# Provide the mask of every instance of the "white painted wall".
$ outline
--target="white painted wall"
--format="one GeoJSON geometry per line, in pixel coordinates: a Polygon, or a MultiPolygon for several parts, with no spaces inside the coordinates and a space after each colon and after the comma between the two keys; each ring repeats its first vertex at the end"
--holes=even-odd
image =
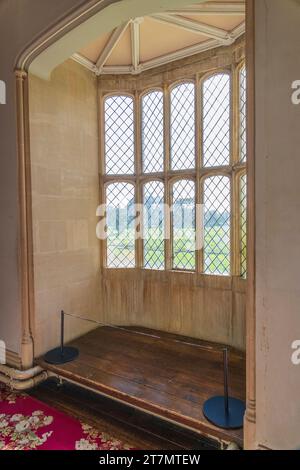
{"type": "Polygon", "coordinates": [[[256,0],[256,185],[256,217],[257,295],[256,299],[257,329],[257,443],[276,449],[289,449],[300,447],[300,366],[296,367],[291,362],[291,342],[300,338],[300,106],[291,105],[291,83],[300,77],[300,0],[256,0]]]}

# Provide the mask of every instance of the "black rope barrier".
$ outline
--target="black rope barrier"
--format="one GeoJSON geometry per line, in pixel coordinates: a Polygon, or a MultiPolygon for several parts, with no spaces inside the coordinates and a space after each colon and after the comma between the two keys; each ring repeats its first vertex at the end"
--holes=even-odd
{"type": "MultiPolygon", "coordinates": [[[[109,324],[110,323],[105,323],[85,317],[79,316],[72,314],[64,312],[64,316],[65,315],[78,320],[87,321],[96,324],[100,326],[114,329],[147,337],[158,340],[166,340],[157,334],[152,334],[135,330],[133,328],[128,328],[117,325],[109,324]]],[[[213,351],[222,352],[226,349],[229,350],[225,346],[221,346],[217,347],[212,345],[203,345],[186,341],[181,339],[169,338],[168,337],[168,341],[183,345],[190,346],[201,349],[209,351],[213,351]]]]}
{"type": "MultiPolygon", "coordinates": [[[[227,429],[235,429],[243,427],[243,418],[245,410],[245,402],[229,396],[229,387],[228,380],[229,370],[228,347],[222,346],[203,345],[176,338],[168,338],[168,341],[178,344],[196,348],[211,352],[223,352],[223,375],[224,395],[212,397],[205,402],[203,406],[203,412],[205,417],[216,426],[227,429]]],[[[65,346],[64,342],[65,320],[65,316],[67,316],[82,321],[86,321],[103,327],[151,338],[157,340],[166,340],[161,335],[138,331],[132,328],[109,324],[94,320],[90,318],[67,313],[62,310],[61,313],[60,339],[60,346],[46,353],[44,358],[47,363],[58,365],[73,361],[79,356],[79,351],[76,347],[65,346]]]]}

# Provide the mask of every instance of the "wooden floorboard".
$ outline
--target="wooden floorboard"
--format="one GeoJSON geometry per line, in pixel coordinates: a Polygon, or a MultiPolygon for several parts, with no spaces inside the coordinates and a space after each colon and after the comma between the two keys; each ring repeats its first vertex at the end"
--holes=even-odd
{"type": "Polygon", "coordinates": [[[51,379],[28,392],[33,396],[53,407],[94,427],[99,431],[104,432],[136,449],[149,450],[219,450],[220,447],[216,441],[206,439],[197,433],[184,429],[123,404],[86,390],[72,384],[66,383],[61,386],[51,379]]]}
{"type": "MultiPolygon", "coordinates": [[[[242,447],[243,439],[243,430],[222,430],[215,427],[204,418],[202,411],[203,402],[212,396],[223,394],[223,367],[221,346],[192,339],[141,328],[132,328],[125,331],[109,326],[96,329],[72,342],[71,345],[79,348],[80,354],[76,360],[68,364],[57,366],[46,364],[41,358],[37,361],[40,365],[65,378],[71,380],[130,405],[188,427],[209,436],[225,441],[233,441],[242,447]]],[[[229,354],[230,386],[230,395],[245,400],[245,357],[239,352],[231,349],[229,354]]]]}

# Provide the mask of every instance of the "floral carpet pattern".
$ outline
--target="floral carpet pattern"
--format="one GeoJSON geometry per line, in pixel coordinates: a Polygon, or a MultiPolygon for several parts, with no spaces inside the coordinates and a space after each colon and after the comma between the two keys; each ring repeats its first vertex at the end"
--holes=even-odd
{"type": "Polygon", "coordinates": [[[13,392],[6,388],[0,386],[0,450],[128,450],[132,447],[102,432],[35,399],[23,393],[19,393],[13,392]]]}

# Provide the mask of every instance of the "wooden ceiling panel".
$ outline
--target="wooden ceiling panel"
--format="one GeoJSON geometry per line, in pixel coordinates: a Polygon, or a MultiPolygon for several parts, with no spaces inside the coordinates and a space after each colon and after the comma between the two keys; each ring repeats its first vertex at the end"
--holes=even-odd
{"type": "Polygon", "coordinates": [[[184,57],[206,50],[223,45],[231,44],[244,32],[245,20],[245,2],[240,0],[224,0],[220,1],[208,0],[204,3],[194,4],[189,7],[159,13],[150,17],[132,19],[121,25],[110,33],[103,35],[73,56],[75,60],[99,75],[105,73],[128,73],[137,74],[144,70],[184,57]]]}
{"type": "Polygon", "coordinates": [[[199,15],[191,15],[185,14],[181,16],[186,18],[200,23],[204,23],[208,25],[223,29],[228,32],[232,31],[238,26],[245,21],[244,15],[207,15],[203,14],[199,15]]]}
{"type": "Polygon", "coordinates": [[[206,36],[180,29],[174,25],[169,25],[147,18],[144,21],[140,31],[140,60],[142,63],[167,54],[177,51],[186,47],[207,41],[208,38],[206,36]]]}
{"type": "Polygon", "coordinates": [[[105,65],[111,66],[124,65],[130,65],[132,64],[131,41],[131,37],[130,28],[128,27],[120,39],[116,47],[114,48],[105,65]]]}
{"type": "Polygon", "coordinates": [[[97,40],[92,43],[88,45],[79,52],[81,54],[92,62],[96,63],[100,53],[104,48],[108,41],[112,33],[110,32],[108,33],[100,36],[97,40]]]}

